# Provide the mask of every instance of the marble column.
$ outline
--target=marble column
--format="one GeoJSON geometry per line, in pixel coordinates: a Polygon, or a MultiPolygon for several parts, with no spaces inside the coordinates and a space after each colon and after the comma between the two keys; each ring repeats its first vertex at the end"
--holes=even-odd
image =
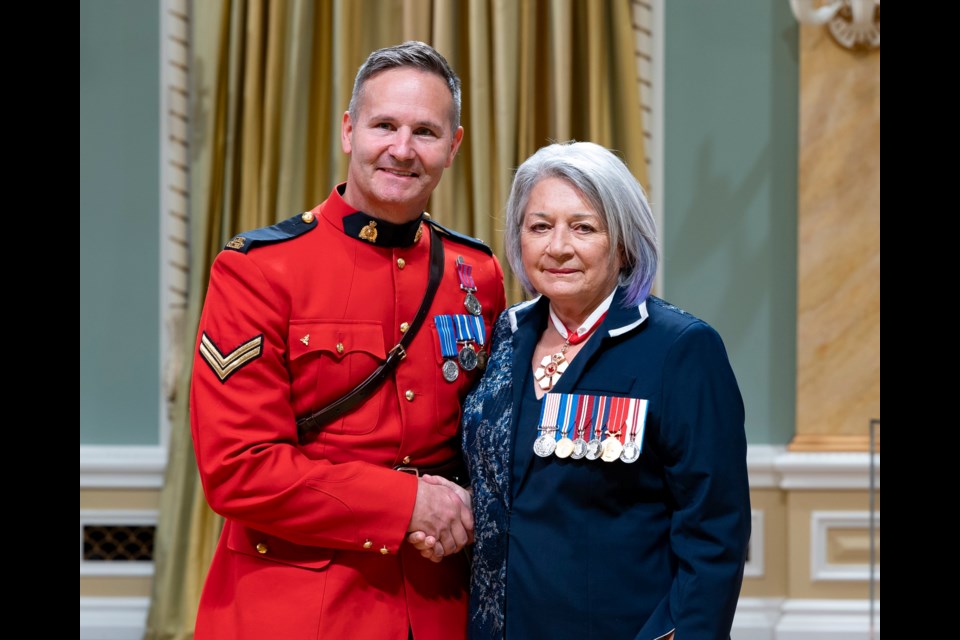
{"type": "Polygon", "coordinates": [[[880,419],[880,50],[848,50],[836,43],[824,26],[802,26],[800,36],[800,101],[798,207],[798,303],[796,435],[789,448],[796,451],[867,451],[871,419],[880,419]]]}

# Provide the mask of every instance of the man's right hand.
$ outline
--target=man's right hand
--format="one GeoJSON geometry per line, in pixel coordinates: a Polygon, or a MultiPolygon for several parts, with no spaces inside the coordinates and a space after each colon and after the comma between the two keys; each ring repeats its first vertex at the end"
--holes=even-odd
{"type": "Polygon", "coordinates": [[[425,557],[438,561],[444,556],[460,551],[468,544],[473,543],[474,523],[470,495],[467,490],[441,477],[426,475],[418,478],[418,488],[416,500],[408,531],[413,532],[409,538],[413,542],[415,538],[419,544],[415,544],[425,557]]]}

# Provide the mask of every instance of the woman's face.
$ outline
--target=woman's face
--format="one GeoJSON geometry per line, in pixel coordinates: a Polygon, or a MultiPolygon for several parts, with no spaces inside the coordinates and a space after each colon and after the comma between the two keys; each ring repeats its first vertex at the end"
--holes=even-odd
{"type": "Polygon", "coordinates": [[[612,252],[605,224],[599,213],[590,206],[570,183],[560,178],[550,177],[542,180],[533,187],[524,214],[520,236],[522,260],[526,275],[536,290],[547,297],[559,308],[565,308],[569,314],[586,316],[610,294],[616,285],[621,264],[619,257],[612,252]]]}

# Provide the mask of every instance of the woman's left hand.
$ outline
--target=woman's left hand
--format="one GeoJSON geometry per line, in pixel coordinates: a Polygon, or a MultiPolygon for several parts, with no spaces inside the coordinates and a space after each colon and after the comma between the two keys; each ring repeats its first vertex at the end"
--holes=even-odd
{"type": "Polygon", "coordinates": [[[428,536],[424,531],[416,531],[408,534],[408,542],[418,549],[423,557],[438,563],[444,558],[444,550],[442,544],[433,536],[428,536]]]}

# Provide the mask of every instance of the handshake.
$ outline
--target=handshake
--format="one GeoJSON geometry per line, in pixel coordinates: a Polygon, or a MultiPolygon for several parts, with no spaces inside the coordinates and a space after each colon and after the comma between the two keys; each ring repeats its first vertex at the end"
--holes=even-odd
{"type": "Polygon", "coordinates": [[[474,524],[471,495],[470,491],[440,476],[424,475],[418,478],[418,487],[415,505],[408,529],[408,542],[421,552],[422,556],[434,562],[440,562],[445,555],[452,555],[463,549],[474,541],[474,524]]]}

